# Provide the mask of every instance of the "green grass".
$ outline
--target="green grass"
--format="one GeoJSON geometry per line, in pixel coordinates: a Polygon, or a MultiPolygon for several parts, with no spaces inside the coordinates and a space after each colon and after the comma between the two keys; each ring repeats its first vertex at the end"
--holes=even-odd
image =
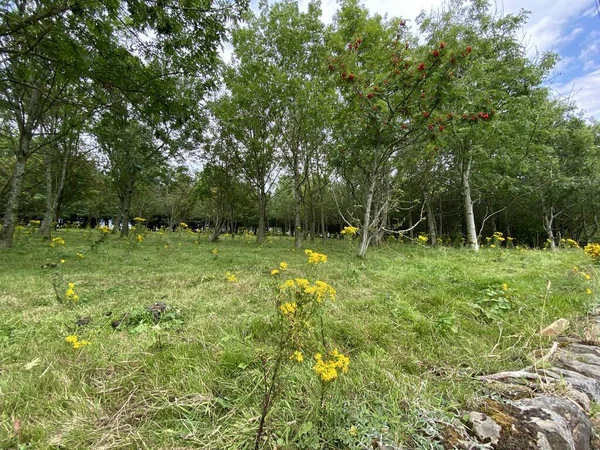
{"type": "Polygon", "coordinates": [[[67,242],[52,248],[36,236],[20,232],[13,249],[0,254],[0,448],[67,449],[227,449],[252,448],[262,397],[263,362],[272,357],[276,335],[276,280],[268,273],[283,260],[290,264],[285,276],[325,280],[337,289],[337,302],[327,304],[324,325],[327,341],[351,357],[350,370],[327,386],[325,408],[319,408],[319,382],[312,368],[311,355],[318,350],[315,339],[306,342],[304,364],[285,364],[275,404],[268,419],[269,449],[278,443],[280,449],[365,448],[374,437],[419,448],[419,441],[431,444],[424,436],[432,418],[455,414],[478,401],[483,388],[474,378],[478,374],[520,368],[530,363],[531,351],[547,344],[538,337],[539,328],[560,317],[571,319],[584,316],[595,297],[597,274],[591,260],[580,250],[546,251],[485,249],[476,254],[463,249],[432,249],[397,243],[371,250],[366,260],[356,259],[349,241],[307,242],[307,247],[329,256],[327,264],[308,267],[303,251],[294,251],[291,239],[274,237],[261,247],[247,237],[226,238],[214,245],[191,233],[148,234],[142,243],[110,237],[94,246],[100,232],[65,230],[55,233],[67,242]],[[158,327],[143,319],[144,308],[158,301],[168,303],[171,312],[158,327]],[[53,277],[58,277],[59,294],[72,282],[80,299],[76,307],[58,302],[53,287],[53,277]],[[490,309],[504,284],[510,286],[509,310],[494,313],[490,309]],[[74,351],[64,339],[72,333],[92,344],[74,351]],[[129,312],[129,323],[114,331],[110,322],[129,312]],[[76,319],[91,316],[91,324],[77,329],[76,319]],[[239,281],[230,284],[224,279],[227,271],[235,273],[239,281]],[[22,424],[18,439],[12,429],[17,418],[22,424]],[[574,265],[592,276],[591,281],[573,270],[574,265]],[[356,437],[348,434],[356,426],[356,437]],[[59,267],[42,267],[55,262],[59,267]]]}

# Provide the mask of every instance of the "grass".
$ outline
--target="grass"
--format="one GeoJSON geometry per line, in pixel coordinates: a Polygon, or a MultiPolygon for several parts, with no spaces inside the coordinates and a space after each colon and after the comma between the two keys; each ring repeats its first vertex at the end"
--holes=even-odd
{"type": "Polygon", "coordinates": [[[306,247],[328,255],[328,263],[309,267],[303,252],[293,250],[292,240],[274,237],[261,247],[248,237],[226,238],[215,245],[190,232],[150,233],[138,244],[135,233],[128,241],[109,236],[99,243],[99,231],[62,230],[55,233],[66,241],[53,247],[21,230],[14,247],[0,256],[0,448],[65,449],[229,449],[252,448],[263,395],[263,367],[269,363],[275,345],[277,281],[269,273],[283,260],[290,265],[283,278],[323,279],[336,288],[338,301],[326,305],[324,325],[327,341],[351,357],[350,371],[327,385],[325,407],[319,408],[320,384],[312,368],[311,355],[318,350],[317,339],[307,340],[305,362],[284,365],[277,398],[267,422],[268,449],[369,448],[373,438],[388,443],[402,443],[411,448],[431,448],[434,420],[458,414],[479,400],[483,387],[475,379],[475,375],[528,366],[532,351],[548,344],[539,339],[538,330],[561,316],[572,320],[585,315],[595,298],[597,273],[591,259],[580,250],[548,251],[484,249],[477,254],[463,249],[431,248],[395,243],[372,250],[366,260],[355,259],[353,245],[347,241],[309,242],[306,247]],[[55,278],[59,297],[71,281],[80,299],[75,306],[59,302],[52,285],[55,278]],[[148,317],[145,307],[163,301],[170,308],[157,327],[148,317]],[[64,339],[73,333],[91,344],[75,351],[64,339]],[[110,323],[128,313],[126,321],[115,331],[110,323]],[[90,324],[77,328],[76,319],[91,317],[90,324]],[[228,270],[238,276],[235,283],[225,281],[228,270]],[[13,432],[16,420],[22,424],[18,433],[13,432]]]}

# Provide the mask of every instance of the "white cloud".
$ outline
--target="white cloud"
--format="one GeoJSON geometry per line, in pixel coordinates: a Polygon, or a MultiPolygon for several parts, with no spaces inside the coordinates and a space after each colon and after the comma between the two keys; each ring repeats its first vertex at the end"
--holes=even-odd
{"type": "Polygon", "coordinates": [[[586,112],[586,116],[591,116],[600,117],[600,96],[597,95],[598,86],[600,86],[600,69],[595,71],[574,79],[568,83],[556,86],[556,90],[563,96],[574,100],[580,108],[586,112]]]}
{"type": "Polygon", "coordinates": [[[574,39],[584,31],[584,27],[578,27],[574,29],[567,35],[561,37],[557,40],[556,44],[560,45],[572,42],[574,39]]]}

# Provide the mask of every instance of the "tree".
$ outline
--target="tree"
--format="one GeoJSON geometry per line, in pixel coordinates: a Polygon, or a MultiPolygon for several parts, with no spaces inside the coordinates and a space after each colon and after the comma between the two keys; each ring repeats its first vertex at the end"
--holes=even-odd
{"type": "MultiPolygon", "coordinates": [[[[225,26],[230,19],[237,18],[248,5],[247,0],[224,0],[209,3],[202,0],[190,0],[184,5],[168,1],[151,3],[127,0],[106,3],[101,1],[72,2],[60,1],[54,3],[13,1],[3,3],[1,12],[4,21],[0,29],[0,53],[7,55],[0,61],[0,105],[5,113],[3,130],[18,129],[18,134],[7,134],[12,139],[15,162],[0,237],[0,247],[10,247],[17,219],[19,200],[27,160],[42,147],[34,142],[48,113],[57,106],[75,102],[71,96],[75,87],[86,92],[86,104],[79,106],[91,112],[107,100],[100,91],[118,91],[132,104],[144,94],[149,97],[145,103],[149,118],[164,131],[181,126],[186,114],[181,111],[214,85],[212,75],[217,63],[218,46],[226,31],[225,26]],[[188,101],[169,101],[177,94],[188,101]],[[142,36],[154,36],[149,44],[142,36]],[[198,96],[189,96],[193,90],[198,96]]],[[[41,139],[46,146],[51,140],[41,139]]]]}
{"type": "Polygon", "coordinates": [[[443,10],[428,17],[423,14],[421,18],[421,30],[430,34],[430,45],[450,34],[454,34],[470,54],[470,64],[458,73],[452,92],[446,98],[445,106],[450,112],[454,120],[449,121],[443,147],[452,155],[453,165],[460,177],[460,187],[464,221],[468,246],[478,251],[479,247],[474,208],[475,202],[472,187],[473,171],[485,167],[491,159],[504,156],[496,151],[498,133],[505,132],[523,118],[520,113],[524,108],[529,109],[529,97],[539,88],[544,76],[554,63],[554,55],[545,55],[537,65],[527,58],[525,50],[517,34],[526,23],[527,13],[523,10],[517,15],[494,17],[490,16],[490,3],[486,0],[454,0],[443,10]],[[495,123],[499,115],[504,122],[495,123]]]}
{"type": "Polygon", "coordinates": [[[379,16],[369,17],[366,9],[360,7],[357,0],[345,0],[335,19],[334,30],[329,39],[333,54],[329,67],[343,100],[337,119],[341,126],[337,131],[339,146],[332,160],[338,168],[338,172],[346,181],[352,194],[361,206],[359,256],[364,257],[371,242],[385,225],[388,213],[393,206],[395,185],[394,178],[395,169],[409,149],[443,132],[450,117],[436,111],[446,103],[451,84],[469,57],[470,49],[459,42],[456,33],[449,33],[441,40],[421,47],[416,37],[407,30],[405,21],[396,19],[385,20],[379,16]]]}

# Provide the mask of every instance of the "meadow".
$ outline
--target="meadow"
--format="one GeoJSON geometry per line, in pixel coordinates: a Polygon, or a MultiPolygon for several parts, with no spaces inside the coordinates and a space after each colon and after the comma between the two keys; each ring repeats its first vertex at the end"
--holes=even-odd
{"type": "Polygon", "coordinates": [[[373,249],[365,260],[356,257],[352,239],[305,242],[305,247],[327,256],[327,261],[309,265],[304,250],[295,250],[289,237],[270,237],[260,246],[252,236],[223,237],[218,243],[209,243],[207,237],[187,230],[162,233],[138,231],[125,240],[99,230],[58,229],[51,244],[21,228],[12,249],[0,252],[0,449],[254,449],[266,388],[277,355],[278,337],[287,324],[281,308],[281,285],[289,279],[323,280],[335,289],[335,301],[322,301],[320,319],[306,325],[301,345],[303,358],[285,358],[278,376],[260,447],[267,449],[369,449],[373,440],[406,448],[439,448],[439,425],[477,404],[486,390],[475,376],[501,370],[518,369],[531,363],[534,350],[550,346],[538,330],[562,316],[572,321],[570,333],[583,334],[584,318],[597,299],[597,265],[580,249],[541,250],[484,247],[478,254],[466,249],[393,242],[373,249]],[[349,358],[348,370],[325,382],[314,369],[315,353],[337,349],[349,358]],[[159,302],[159,310],[147,309],[159,302]]]}

